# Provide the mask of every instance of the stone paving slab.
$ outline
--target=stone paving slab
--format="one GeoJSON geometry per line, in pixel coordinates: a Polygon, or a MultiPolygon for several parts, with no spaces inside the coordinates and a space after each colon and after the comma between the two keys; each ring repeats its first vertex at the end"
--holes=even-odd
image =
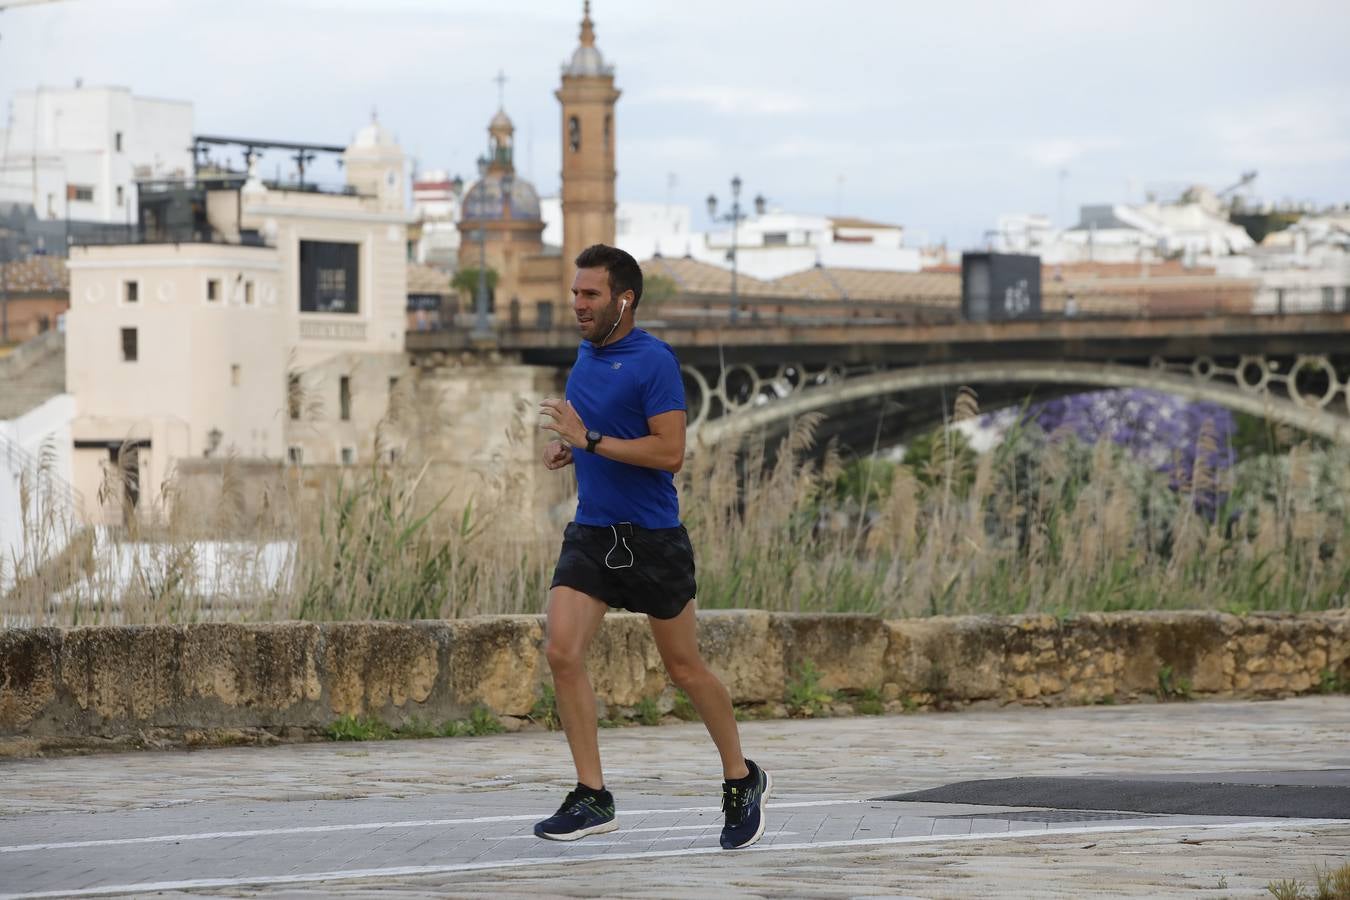
{"type": "Polygon", "coordinates": [[[747,853],[717,851],[716,758],[700,725],[602,731],[609,784],[618,797],[621,831],[571,844],[540,843],[528,831],[533,821],[552,810],[571,779],[561,734],[524,734],[482,738],[113,755],[0,763],[0,896],[106,896],[116,892],[170,896],[605,896],[757,896],[1074,897],[1261,896],[1269,879],[1311,876],[1314,866],[1350,861],[1350,821],[1142,815],[1064,822],[1032,821],[1039,809],[874,800],[877,796],[978,778],[1232,772],[1235,779],[1262,770],[1305,773],[1350,765],[1350,698],[1328,697],[1255,704],[1224,703],[1054,710],[1017,710],[745,724],[749,753],[776,775],[766,840],[747,853]]]}

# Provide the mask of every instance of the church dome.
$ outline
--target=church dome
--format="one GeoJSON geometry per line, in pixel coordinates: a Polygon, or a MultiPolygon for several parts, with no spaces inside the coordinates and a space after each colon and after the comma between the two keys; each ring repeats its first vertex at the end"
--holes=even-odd
{"type": "Polygon", "coordinates": [[[592,76],[612,74],[612,67],[607,67],[604,63],[602,55],[597,47],[582,45],[576,49],[569,64],[565,68],[565,74],[573,76],[592,76]]]}
{"type": "Polygon", "coordinates": [[[602,54],[595,45],[594,25],[590,17],[590,1],[585,1],[578,48],[574,52],[570,62],[562,67],[564,76],[604,76],[613,74],[613,68],[605,65],[602,54]]]}
{"type": "Polygon", "coordinates": [[[542,221],[538,194],[530,181],[517,177],[511,177],[509,198],[504,198],[503,189],[504,173],[490,171],[470,187],[463,200],[461,221],[470,222],[513,220],[518,221],[542,221]]]}
{"type": "Polygon", "coordinates": [[[372,118],[372,121],[358,131],[351,145],[354,148],[392,148],[398,146],[392,134],[372,118]]]}
{"type": "Polygon", "coordinates": [[[504,110],[500,108],[491,120],[489,126],[489,131],[501,130],[505,130],[509,132],[514,132],[513,124],[511,120],[504,110]]]}

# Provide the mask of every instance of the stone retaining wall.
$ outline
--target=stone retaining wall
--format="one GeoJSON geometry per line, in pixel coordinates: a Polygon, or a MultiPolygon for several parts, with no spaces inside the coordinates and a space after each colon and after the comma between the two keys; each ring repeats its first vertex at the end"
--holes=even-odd
{"type": "MultiPolygon", "coordinates": [[[[538,717],[548,678],[540,616],[502,616],[449,621],[0,629],[0,757],[73,747],[195,744],[313,737],[342,715],[374,717],[391,726],[459,719],[484,706],[511,729],[538,717]]],[[[1155,613],[1085,614],[1062,620],[1047,616],[937,618],[889,621],[861,615],[797,615],[740,611],[700,613],[700,640],[705,656],[746,715],[835,714],[1014,703],[1044,706],[1197,697],[1280,697],[1350,686],[1350,612],[1283,614],[1155,613]]],[[[628,614],[608,615],[591,653],[591,675],[607,718],[669,712],[676,703],[643,617],[628,614]]]]}

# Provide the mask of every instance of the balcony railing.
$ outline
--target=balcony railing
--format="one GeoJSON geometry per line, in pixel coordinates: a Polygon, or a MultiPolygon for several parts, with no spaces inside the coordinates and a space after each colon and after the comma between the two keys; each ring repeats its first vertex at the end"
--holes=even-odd
{"type": "Polygon", "coordinates": [[[111,225],[86,234],[71,234],[70,243],[76,246],[101,246],[167,244],[216,244],[259,247],[268,246],[260,232],[246,230],[232,236],[214,228],[190,228],[186,227],[148,228],[138,225],[111,225]]]}

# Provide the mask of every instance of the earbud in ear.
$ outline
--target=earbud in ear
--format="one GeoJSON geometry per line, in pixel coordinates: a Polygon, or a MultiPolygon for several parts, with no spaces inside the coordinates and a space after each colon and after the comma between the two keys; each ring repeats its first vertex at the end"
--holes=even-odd
{"type": "Polygon", "coordinates": [[[628,301],[622,298],[621,303],[620,316],[626,309],[628,301]]]}

